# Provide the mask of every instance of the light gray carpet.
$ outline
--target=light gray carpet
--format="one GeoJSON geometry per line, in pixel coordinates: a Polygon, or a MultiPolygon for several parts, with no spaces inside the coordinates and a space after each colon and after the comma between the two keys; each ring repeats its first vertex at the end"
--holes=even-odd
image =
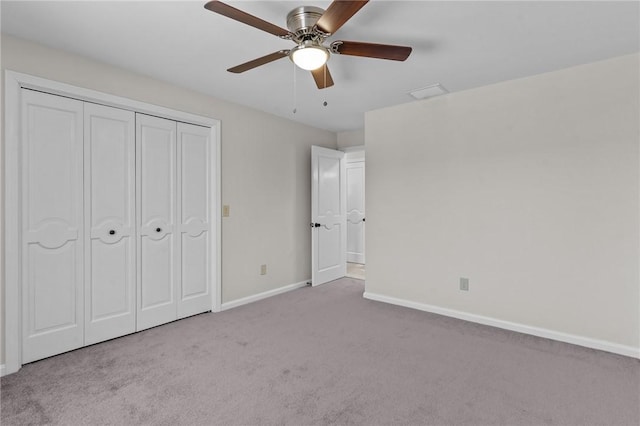
{"type": "Polygon", "coordinates": [[[318,424],[505,425],[640,425],[640,364],[638,360],[362,299],[363,281],[345,279],[316,288],[305,288],[218,314],[205,314],[26,365],[20,372],[1,379],[2,424],[129,424],[188,425],[318,424]]]}

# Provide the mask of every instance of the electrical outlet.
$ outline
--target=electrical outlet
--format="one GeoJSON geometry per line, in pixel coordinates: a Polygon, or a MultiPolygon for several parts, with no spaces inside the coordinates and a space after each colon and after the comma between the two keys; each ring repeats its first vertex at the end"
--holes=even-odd
{"type": "Polygon", "coordinates": [[[460,290],[465,291],[469,291],[469,280],[470,279],[461,277],[459,281],[459,286],[460,290]]]}
{"type": "Polygon", "coordinates": [[[228,205],[223,205],[222,212],[222,216],[225,217],[229,217],[230,215],[230,206],[228,205]]]}
{"type": "Polygon", "coordinates": [[[260,275],[266,275],[267,273],[267,266],[268,265],[265,264],[261,265],[260,270],[260,275]]]}

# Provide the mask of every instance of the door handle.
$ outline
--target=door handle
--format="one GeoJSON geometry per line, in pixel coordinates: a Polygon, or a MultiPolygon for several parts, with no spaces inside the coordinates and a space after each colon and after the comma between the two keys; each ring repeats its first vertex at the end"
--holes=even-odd
{"type": "Polygon", "coordinates": [[[365,218],[364,219],[363,217],[362,222],[365,222],[365,218]]]}
{"type": "Polygon", "coordinates": [[[323,226],[319,223],[312,223],[310,224],[312,228],[317,227],[315,228],[320,227],[323,226]]]}

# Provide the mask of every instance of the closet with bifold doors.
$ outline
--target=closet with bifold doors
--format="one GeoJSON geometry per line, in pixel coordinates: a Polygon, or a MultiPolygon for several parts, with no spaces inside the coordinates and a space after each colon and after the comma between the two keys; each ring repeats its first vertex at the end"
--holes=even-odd
{"type": "Polygon", "coordinates": [[[210,310],[212,306],[212,231],[212,145],[210,128],[21,88],[20,187],[21,214],[22,362],[26,363],[210,310]]]}

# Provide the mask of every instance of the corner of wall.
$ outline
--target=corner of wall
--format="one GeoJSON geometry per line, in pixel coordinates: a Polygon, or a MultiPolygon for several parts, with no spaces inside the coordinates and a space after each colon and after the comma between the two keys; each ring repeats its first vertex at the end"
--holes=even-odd
{"type": "Polygon", "coordinates": [[[365,145],[365,133],[364,128],[356,130],[341,132],[337,133],[337,146],[339,150],[343,150],[350,147],[363,146],[365,145]]]}

